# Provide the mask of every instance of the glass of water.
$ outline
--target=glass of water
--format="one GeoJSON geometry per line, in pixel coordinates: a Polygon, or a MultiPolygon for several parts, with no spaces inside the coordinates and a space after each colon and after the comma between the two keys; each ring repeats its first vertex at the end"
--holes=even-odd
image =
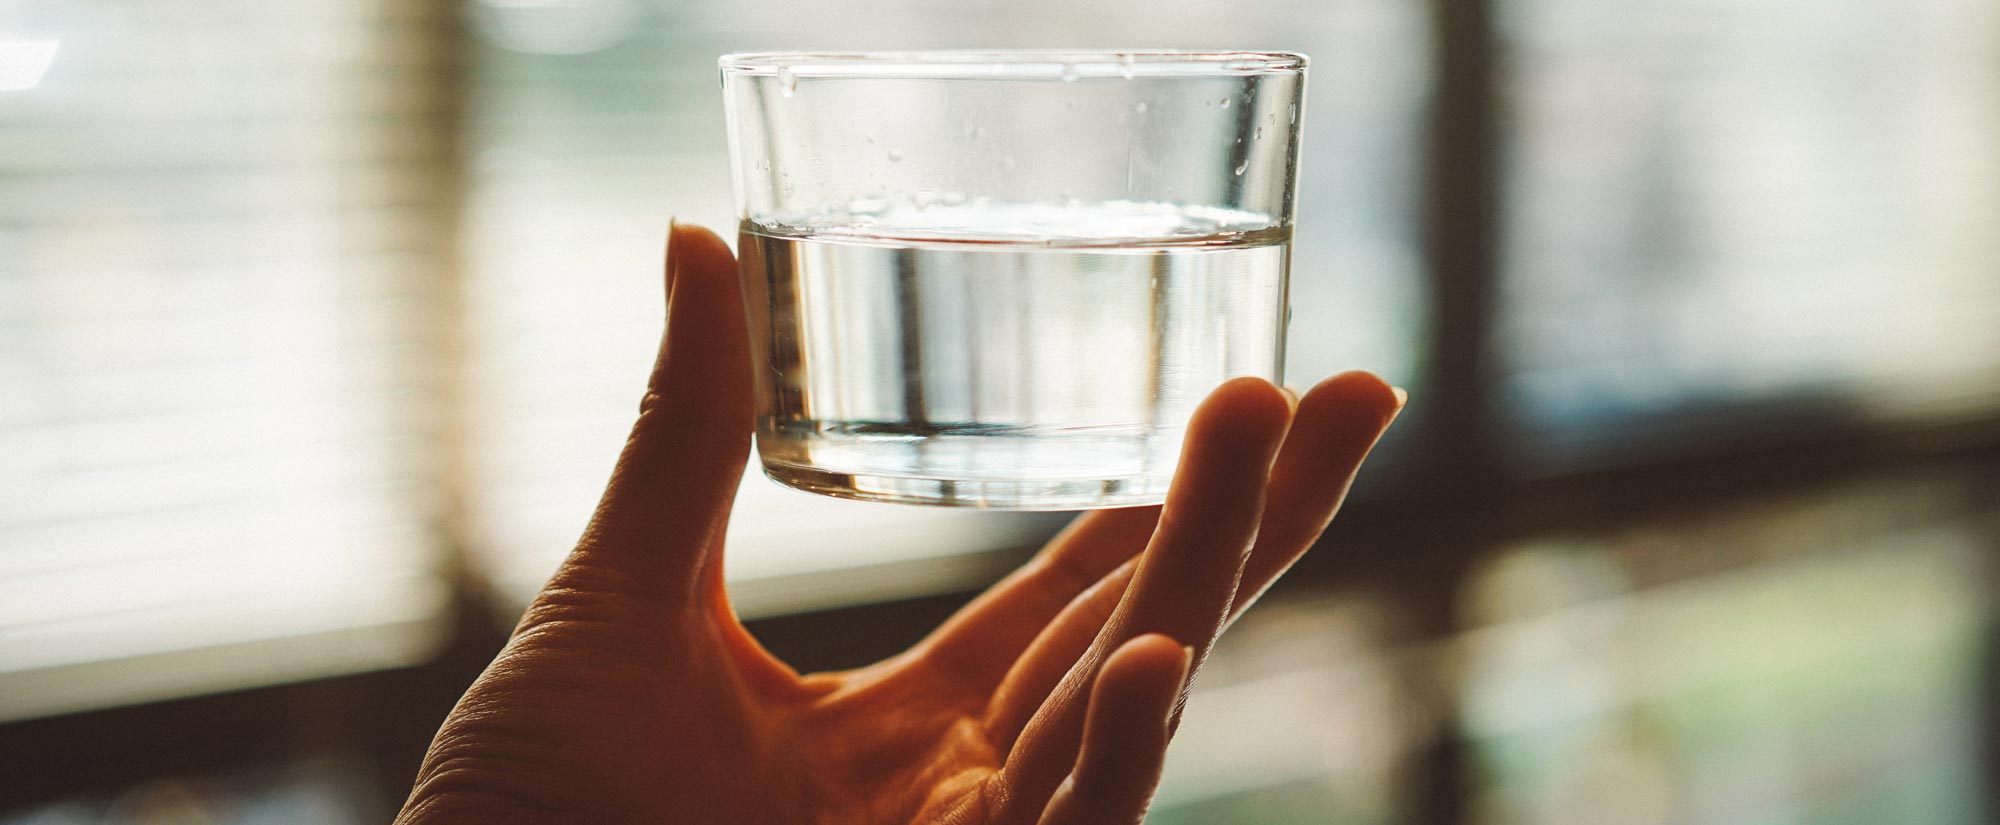
{"type": "Polygon", "coordinates": [[[1191,411],[1212,389],[1233,376],[1281,380],[1288,309],[1288,269],[1306,57],[1294,53],[1008,51],[884,53],[749,53],[721,59],[758,399],[757,443],[766,474],[795,488],[854,499],[1026,510],[1141,505],[1163,501],[1191,411]]]}

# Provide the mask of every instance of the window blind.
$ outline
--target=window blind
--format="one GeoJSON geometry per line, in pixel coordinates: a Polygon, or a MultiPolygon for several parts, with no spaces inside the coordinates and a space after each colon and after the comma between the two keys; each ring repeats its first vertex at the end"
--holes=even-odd
{"type": "MultiPolygon", "coordinates": [[[[1525,454],[1597,452],[1658,440],[1640,435],[1649,424],[1754,429],[1742,412],[1762,402],[1816,404],[1815,416],[1919,422],[1992,412],[2000,398],[2000,128],[2000,9],[1977,0],[1924,0],[1904,4],[1769,2],[1727,7],[1683,0],[1653,7],[1560,0],[1509,0],[1496,13],[1507,56],[1501,81],[1506,111],[1500,339],[1504,400],[1525,454]]],[[[1772,428],[1796,428],[1795,416],[1770,418],[1772,428]]]]}
{"type": "MultiPolygon", "coordinates": [[[[1223,5],[1185,0],[1142,8],[1096,2],[832,2],[793,6],[780,15],[746,4],[481,1],[472,6],[475,78],[468,139],[473,162],[468,215],[468,298],[475,405],[471,501],[477,557],[504,591],[523,601],[577,538],[631,421],[659,335],[661,246],[669,215],[735,234],[716,58],[732,50],[1061,47],[1293,48],[1313,54],[1293,282],[1295,315],[1288,373],[1304,383],[1339,369],[1369,367],[1407,381],[1419,356],[1421,291],[1414,216],[1415,164],[1427,91],[1426,22],[1421,8],[1378,0],[1315,4],[1271,0],[1223,5]]],[[[1050,519],[835,502],[779,488],[752,469],[732,526],[729,572],[739,609],[758,614],[976,584],[1004,565],[1004,550],[1035,542],[1052,528],[1050,519]]]]}
{"type": "Polygon", "coordinates": [[[167,4],[69,0],[0,6],[0,63],[13,68],[0,95],[0,719],[413,662],[428,653],[444,603],[437,512],[436,280],[447,231],[445,98],[436,83],[448,10],[439,3],[199,0],[167,4]],[[39,72],[18,71],[23,43],[41,44],[39,72]]]}

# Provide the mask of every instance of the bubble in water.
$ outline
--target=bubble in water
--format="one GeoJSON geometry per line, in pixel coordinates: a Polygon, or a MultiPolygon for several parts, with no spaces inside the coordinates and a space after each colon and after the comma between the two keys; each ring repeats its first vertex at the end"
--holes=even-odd
{"type": "Polygon", "coordinates": [[[865,142],[869,145],[873,145],[876,143],[876,139],[871,135],[867,136],[864,136],[865,142]]]}
{"type": "Polygon", "coordinates": [[[899,149],[891,148],[886,151],[886,157],[890,163],[895,163],[900,162],[903,158],[903,154],[899,149]]]}
{"type": "Polygon", "coordinates": [[[794,95],[797,85],[797,79],[793,70],[789,67],[780,67],[777,71],[776,77],[778,82],[781,95],[788,98],[794,95]]]}
{"type": "Polygon", "coordinates": [[[1229,108],[1231,104],[1231,98],[1223,98],[1219,104],[1221,108],[1229,108]]]}
{"type": "Polygon", "coordinates": [[[1234,175],[1240,176],[1245,174],[1250,163],[1249,159],[1246,157],[1239,166],[1234,169],[1234,175]]]}
{"type": "Polygon", "coordinates": [[[936,194],[933,190],[925,189],[920,189],[915,192],[912,197],[912,202],[915,207],[920,210],[927,209],[935,203],[936,199],[936,194]]]}
{"type": "Polygon", "coordinates": [[[772,168],[771,163],[767,160],[759,160],[754,164],[754,168],[758,171],[763,172],[769,172],[772,168]]]}
{"type": "Polygon", "coordinates": [[[1060,77],[1063,82],[1073,82],[1079,79],[1080,75],[1078,68],[1074,64],[1068,63],[1064,63],[1061,67],[1060,77]]]}
{"type": "Polygon", "coordinates": [[[1261,140],[1264,136],[1264,129],[1261,125],[1255,128],[1253,135],[1253,139],[1261,140]]]}
{"type": "Polygon", "coordinates": [[[963,193],[955,190],[951,190],[946,192],[939,196],[939,201],[943,206],[953,207],[961,205],[966,202],[967,198],[963,193]]]}
{"type": "Polygon", "coordinates": [[[1134,104],[1134,111],[1138,113],[1143,113],[1149,110],[1149,104],[1143,100],[1134,104]]]}
{"type": "Polygon", "coordinates": [[[1296,125],[1297,121],[1298,107],[1296,103],[1288,104],[1288,122],[1291,124],[1296,125]]]}

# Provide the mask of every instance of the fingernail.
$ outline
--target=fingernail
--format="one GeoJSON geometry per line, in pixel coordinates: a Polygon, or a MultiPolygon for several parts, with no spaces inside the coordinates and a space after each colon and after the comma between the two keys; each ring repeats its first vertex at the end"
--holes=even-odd
{"type": "Polygon", "coordinates": [[[1195,652],[1192,646],[1182,646],[1181,671],[1181,675],[1182,681],[1186,679],[1191,668],[1195,652]]]}
{"type": "Polygon", "coordinates": [[[665,261],[664,267],[665,271],[664,280],[665,291],[670,297],[677,272],[677,262],[675,252],[675,237],[677,233],[677,218],[670,216],[667,237],[665,261]]]}
{"type": "Polygon", "coordinates": [[[1292,385],[1282,385],[1279,388],[1286,397],[1289,405],[1295,413],[1300,403],[1300,394],[1292,385]]]}
{"type": "Polygon", "coordinates": [[[1407,404],[1409,395],[1405,389],[1392,386],[1392,392],[1396,400],[1395,410],[1399,411],[1407,404]]]}

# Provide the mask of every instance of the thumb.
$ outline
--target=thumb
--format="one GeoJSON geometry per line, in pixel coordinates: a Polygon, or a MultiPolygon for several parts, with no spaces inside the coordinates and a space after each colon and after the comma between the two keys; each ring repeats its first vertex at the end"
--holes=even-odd
{"type": "Polygon", "coordinates": [[[733,256],[718,236],[698,226],[674,226],[669,233],[666,272],[668,301],[665,333],[635,422],[588,530],[551,585],[601,591],[610,588],[655,600],[686,602],[717,591],[706,579],[720,576],[720,539],[749,454],[753,411],[748,345],[741,289],[733,256]]]}

